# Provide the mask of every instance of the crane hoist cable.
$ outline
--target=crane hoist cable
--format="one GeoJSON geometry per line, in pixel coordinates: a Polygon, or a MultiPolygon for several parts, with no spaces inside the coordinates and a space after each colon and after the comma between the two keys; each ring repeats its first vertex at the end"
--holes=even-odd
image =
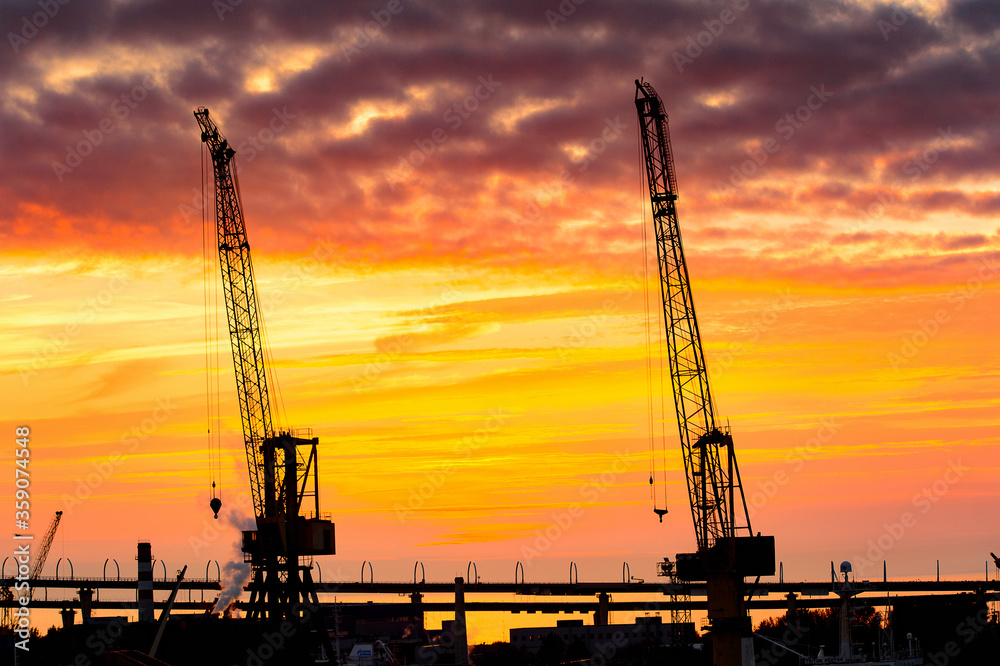
{"type": "Polygon", "coordinates": [[[203,327],[205,352],[206,422],[206,431],[209,455],[209,481],[211,485],[212,500],[217,499],[215,472],[213,458],[212,427],[211,355],[209,275],[208,258],[207,215],[205,203],[205,149],[201,144],[199,158],[201,169],[200,185],[201,189],[201,200],[202,243],[203,255],[202,259],[203,305],[203,327]]]}
{"type": "Polygon", "coordinates": [[[660,438],[661,448],[664,503],[662,513],[656,511],[662,523],[662,516],[667,513],[667,449],[666,430],[667,420],[666,411],[663,361],[664,357],[664,335],[660,332],[664,331],[664,322],[661,309],[656,307],[657,315],[657,336],[659,343],[659,352],[660,406],[660,438]]]}
{"type": "Polygon", "coordinates": [[[644,210],[643,209],[641,226],[642,230],[643,297],[644,311],[645,344],[646,348],[645,360],[646,390],[646,415],[648,434],[649,464],[649,480],[651,497],[655,511],[657,505],[654,478],[655,472],[655,455],[652,398],[652,384],[650,358],[651,351],[650,330],[648,275],[648,261],[647,236],[644,210]]]}
{"type": "Polygon", "coordinates": [[[201,167],[201,200],[202,222],[204,323],[205,345],[206,405],[206,431],[209,455],[209,477],[212,498],[210,503],[217,519],[222,500],[221,425],[219,413],[220,406],[219,387],[219,336],[218,273],[215,269],[215,237],[214,220],[209,217],[206,193],[206,181],[210,157],[203,143],[199,148],[201,167]]]}
{"type": "MultiPolygon", "coordinates": [[[[666,418],[663,379],[663,352],[659,308],[657,308],[657,337],[659,341],[660,389],[661,399],[661,433],[663,464],[662,474],[663,496],[663,504],[661,509],[657,498],[656,485],[656,449],[655,414],[653,380],[653,358],[652,329],[650,318],[648,264],[650,259],[644,199],[646,186],[641,163],[638,172],[640,211],[642,238],[643,293],[646,354],[645,364],[646,368],[648,443],[649,453],[649,483],[654,512],[662,519],[667,512],[666,447],[666,418]]],[[[637,138],[641,151],[641,136],[637,138]]]]}
{"type": "Polygon", "coordinates": [[[662,516],[667,513],[667,453],[666,438],[667,416],[665,399],[664,368],[663,362],[664,358],[665,324],[662,308],[658,305],[655,309],[657,316],[657,321],[655,330],[658,343],[659,380],[660,410],[660,439],[662,463],[662,479],[664,499],[664,505],[662,510],[654,509],[662,523],[662,516]]]}
{"type": "MultiPolygon", "coordinates": [[[[214,435],[216,455],[215,459],[220,486],[222,485],[221,472],[222,431],[221,400],[220,380],[222,369],[221,347],[222,335],[220,329],[222,307],[219,302],[222,287],[220,272],[217,268],[218,255],[215,251],[216,240],[216,234],[213,216],[206,220],[209,241],[209,269],[212,274],[212,285],[211,293],[213,300],[212,309],[215,332],[213,337],[214,357],[213,373],[214,409],[214,435]]],[[[211,154],[206,146],[205,155],[206,179],[211,178],[214,190],[213,164],[211,154]]],[[[203,209],[208,210],[207,203],[208,199],[203,199],[203,209]]]]}

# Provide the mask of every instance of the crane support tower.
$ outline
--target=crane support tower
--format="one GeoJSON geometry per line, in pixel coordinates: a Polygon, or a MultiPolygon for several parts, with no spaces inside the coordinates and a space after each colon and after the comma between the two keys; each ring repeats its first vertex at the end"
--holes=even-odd
{"type": "Polygon", "coordinates": [[[697,544],[697,553],[676,554],[676,576],[682,580],[706,581],[714,666],[750,666],[754,664],[751,624],[747,609],[745,577],[774,574],[774,538],[753,535],[730,431],[716,416],[684,254],[676,208],[678,191],[666,115],[662,101],[650,84],[636,80],[636,98],[643,161],[649,190],[656,243],[669,366],[687,484],[697,544]]]}
{"type": "MultiPolygon", "coordinates": [[[[248,468],[257,529],[243,532],[244,561],[251,563],[249,618],[273,620],[302,617],[303,605],[315,604],[311,617],[322,619],[310,572],[312,556],[335,554],[334,524],[319,513],[317,437],[301,438],[289,431],[274,429],[268,389],[265,346],[251,259],[233,161],[235,152],[210,117],[208,109],[201,107],[194,113],[213,162],[219,255],[248,468]],[[311,514],[302,513],[309,503],[313,504],[311,514]]],[[[213,499],[213,510],[220,506],[213,499]]]]}

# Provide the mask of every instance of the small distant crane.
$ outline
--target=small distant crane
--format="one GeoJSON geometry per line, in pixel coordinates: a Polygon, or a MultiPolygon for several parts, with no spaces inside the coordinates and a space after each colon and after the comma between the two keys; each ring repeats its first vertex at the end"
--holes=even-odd
{"type": "MultiPolygon", "coordinates": [[[[39,550],[35,557],[30,571],[29,578],[35,580],[40,576],[57,529],[61,520],[63,511],[57,511],[44,536],[39,550]]],[[[1,624],[6,628],[13,628],[13,617],[11,611],[13,596],[14,578],[9,578],[4,584],[3,588],[0,588],[0,601],[4,602],[1,624]]],[[[29,603],[33,595],[34,587],[28,587],[27,595],[29,603]]]]}

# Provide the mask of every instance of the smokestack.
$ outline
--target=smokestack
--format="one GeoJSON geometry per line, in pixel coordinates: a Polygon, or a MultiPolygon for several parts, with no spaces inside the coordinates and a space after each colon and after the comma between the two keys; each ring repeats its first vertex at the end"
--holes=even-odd
{"type": "Polygon", "coordinates": [[[466,627],[466,619],[464,597],[464,579],[461,577],[455,577],[455,620],[454,624],[455,654],[456,664],[464,666],[468,665],[468,649],[466,627]]]}
{"type": "Polygon", "coordinates": [[[137,558],[138,562],[137,599],[138,611],[138,621],[152,623],[154,619],[153,588],[153,576],[152,565],[151,544],[147,542],[139,542],[137,558]]]}

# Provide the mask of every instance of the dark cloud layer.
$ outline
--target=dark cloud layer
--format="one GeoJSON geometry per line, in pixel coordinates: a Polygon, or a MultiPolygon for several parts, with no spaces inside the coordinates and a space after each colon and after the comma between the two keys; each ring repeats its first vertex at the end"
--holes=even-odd
{"type": "MultiPolygon", "coordinates": [[[[638,187],[632,80],[642,75],[658,89],[669,111],[686,214],[709,219],[742,211],[856,216],[884,189],[897,193],[888,214],[906,219],[937,210],[995,216],[998,196],[987,188],[998,176],[1000,39],[1000,9],[993,1],[955,1],[935,16],[882,3],[864,7],[837,0],[803,3],[787,0],[700,2],[547,3],[519,2],[247,2],[236,4],[170,0],[119,2],[67,3],[42,21],[38,2],[7,2],[0,12],[1,25],[15,28],[0,49],[0,231],[8,247],[67,246],[189,253],[200,244],[189,205],[199,188],[198,136],[192,110],[207,105],[240,153],[245,208],[269,250],[305,250],[316,237],[330,237],[342,247],[341,262],[408,263],[454,261],[502,265],[603,262],[633,244],[638,187]],[[770,139],[779,146],[744,184],[733,184],[734,172],[770,139]],[[378,113],[352,135],[344,127],[365,109],[378,113]],[[54,211],[64,221],[57,233],[38,211],[54,211]],[[985,183],[979,192],[955,186],[960,181],[985,183]],[[254,80],[269,70],[270,82],[254,92],[254,80]],[[276,116],[286,118],[280,131],[267,134],[276,116]],[[609,139],[604,129],[621,125],[627,128],[609,139]],[[814,181],[804,189],[794,182],[807,174],[814,181]],[[483,80],[499,82],[484,94],[483,80]]],[[[936,245],[941,252],[981,246],[978,241],[936,245]]]]}

